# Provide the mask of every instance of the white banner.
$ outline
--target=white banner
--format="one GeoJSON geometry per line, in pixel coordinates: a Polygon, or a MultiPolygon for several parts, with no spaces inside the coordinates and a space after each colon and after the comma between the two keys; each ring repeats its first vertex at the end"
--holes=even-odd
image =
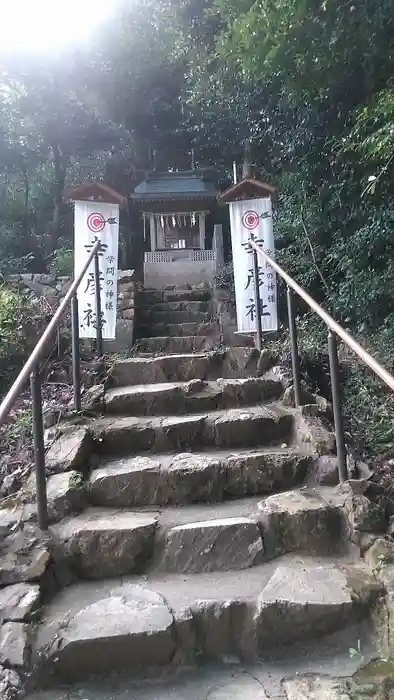
{"type": "MultiPolygon", "coordinates": [[[[256,332],[256,311],[254,299],[253,272],[253,260],[252,253],[246,251],[247,243],[252,233],[258,245],[262,245],[264,249],[271,257],[275,258],[275,254],[272,219],[272,203],[270,198],[260,198],[262,199],[245,200],[230,203],[230,220],[235,289],[238,332],[256,332]]],[[[274,331],[278,329],[276,274],[270,265],[258,256],[258,270],[262,331],[274,331]]]]}
{"type": "MultiPolygon", "coordinates": [[[[118,256],[119,216],[119,205],[89,201],[75,201],[74,234],[74,271],[75,277],[79,274],[95,242],[99,239],[101,243],[99,251],[99,260],[101,299],[102,333],[103,339],[115,339],[117,306],[118,256]]],[[[95,338],[97,325],[95,291],[94,258],[78,289],[79,317],[79,330],[81,338],[95,338]]]]}

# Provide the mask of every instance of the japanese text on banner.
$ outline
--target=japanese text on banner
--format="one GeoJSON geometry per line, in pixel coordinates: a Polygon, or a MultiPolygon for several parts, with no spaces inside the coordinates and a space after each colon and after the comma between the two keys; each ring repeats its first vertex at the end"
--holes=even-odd
{"type": "MultiPolygon", "coordinates": [[[[104,339],[114,339],[116,328],[117,302],[118,250],[119,226],[119,205],[87,201],[75,201],[75,208],[74,275],[78,275],[84,264],[96,241],[100,240],[100,247],[98,252],[102,335],[104,339]]],[[[97,330],[96,299],[95,295],[96,289],[93,259],[78,289],[79,317],[79,329],[81,338],[95,338],[97,330]]]]}
{"type": "MultiPolygon", "coordinates": [[[[236,303],[238,332],[256,332],[256,310],[254,296],[253,260],[252,253],[248,248],[248,241],[252,233],[256,243],[262,246],[270,257],[275,257],[272,218],[272,206],[270,198],[263,198],[251,200],[244,200],[230,203],[230,219],[232,246],[236,303]]],[[[260,299],[260,311],[263,331],[277,330],[278,325],[277,312],[276,274],[269,263],[258,257],[258,279],[260,299]]]]}

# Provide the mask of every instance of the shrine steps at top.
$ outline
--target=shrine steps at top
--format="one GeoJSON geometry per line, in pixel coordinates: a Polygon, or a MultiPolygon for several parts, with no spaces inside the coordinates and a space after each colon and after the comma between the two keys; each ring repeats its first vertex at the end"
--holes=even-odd
{"type": "Polygon", "coordinates": [[[154,384],[166,382],[185,382],[201,380],[215,380],[219,378],[234,379],[239,379],[258,376],[258,366],[259,353],[255,348],[247,347],[233,347],[211,352],[165,354],[154,357],[137,356],[116,362],[113,366],[108,381],[108,387],[147,384],[154,384]]]}
{"type": "Polygon", "coordinates": [[[136,341],[136,350],[142,353],[155,354],[163,352],[170,354],[177,354],[198,352],[212,349],[216,346],[217,342],[215,335],[210,337],[203,335],[185,335],[180,337],[172,336],[164,336],[141,338],[136,341]]]}
{"type": "Polygon", "coordinates": [[[161,352],[172,353],[194,352],[211,349],[218,343],[219,329],[213,309],[212,298],[212,291],[204,286],[200,289],[188,289],[185,283],[185,289],[179,288],[162,292],[155,290],[143,290],[138,293],[136,299],[136,328],[137,350],[142,353],[157,353],[161,352]]]}
{"type": "Polygon", "coordinates": [[[200,336],[216,336],[218,329],[217,320],[206,322],[192,322],[174,323],[170,324],[166,323],[157,323],[137,326],[137,333],[138,337],[144,340],[151,337],[161,337],[162,339],[167,337],[200,336]]]}
{"type": "Polygon", "coordinates": [[[162,291],[151,289],[144,289],[136,292],[136,301],[141,306],[149,306],[156,303],[167,302],[196,301],[210,301],[212,292],[209,288],[205,287],[201,289],[188,289],[185,287],[184,289],[180,288],[166,290],[162,291]]]}

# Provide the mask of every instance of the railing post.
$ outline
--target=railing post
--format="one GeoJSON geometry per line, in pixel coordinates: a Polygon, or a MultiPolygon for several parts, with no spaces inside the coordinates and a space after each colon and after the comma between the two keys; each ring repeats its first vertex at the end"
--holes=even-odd
{"type": "Polygon", "coordinates": [[[343,420],[340,397],[339,367],[336,334],[329,329],[328,336],[328,345],[332,393],[335,431],[337,452],[338,468],[340,482],[348,480],[347,467],[347,461],[345,440],[343,420]]]}
{"type": "Polygon", "coordinates": [[[72,336],[72,361],[73,379],[74,401],[74,406],[76,411],[81,411],[81,389],[80,366],[79,328],[78,299],[76,293],[71,300],[71,314],[72,336]]]}
{"type": "Polygon", "coordinates": [[[99,256],[97,251],[94,258],[95,276],[95,282],[96,304],[96,346],[97,352],[100,356],[103,355],[102,325],[101,308],[101,298],[100,279],[99,260],[99,256]]]}
{"type": "Polygon", "coordinates": [[[41,379],[40,369],[37,364],[30,377],[32,408],[33,430],[34,455],[36,482],[36,494],[38,525],[41,530],[48,530],[47,496],[45,466],[45,458],[44,435],[42,404],[41,379]]]}
{"type": "Polygon", "coordinates": [[[293,375],[294,395],[295,406],[300,406],[302,402],[301,399],[301,382],[300,365],[298,349],[297,332],[293,303],[293,293],[290,287],[287,285],[287,299],[288,317],[289,329],[291,344],[292,370],[293,375]]]}
{"type": "MultiPolygon", "coordinates": [[[[254,300],[256,319],[256,346],[259,351],[261,351],[262,345],[262,334],[261,311],[261,304],[259,288],[258,260],[256,249],[252,249],[253,261],[253,278],[254,296],[254,300]]],[[[251,234],[251,238],[253,241],[253,237],[251,234]]]]}

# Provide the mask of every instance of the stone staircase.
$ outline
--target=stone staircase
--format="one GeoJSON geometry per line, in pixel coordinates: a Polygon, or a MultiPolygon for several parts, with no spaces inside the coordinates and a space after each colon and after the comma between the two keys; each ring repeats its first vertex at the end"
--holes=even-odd
{"type": "Polygon", "coordinates": [[[51,524],[50,561],[40,580],[45,602],[33,642],[30,662],[37,685],[85,679],[91,674],[109,674],[116,670],[139,675],[158,668],[174,668],[206,663],[252,663],[269,658],[274,651],[354,625],[367,616],[383,589],[370,570],[355,559],[348,542],[343,494],[337,489],[316,484],[315,475],[322,454],[333,449],[333,436],[327,424],[327,406],[319,402],[294,409],[279,373],[272,368],[257,371],[259,356],[254,348],[208,349],[217,346],[217,324],[211,318],[209,292],[188,290],[182,292],[146,293],[138,323],[138,355],[113,363],[100,415],[68,423],[48,454],[48,493],[51,524]]]}
{"type": "Polygon", "coordinates": [[[143,290],[137,294],[137,305],[136,332],[138,339],[137,348],[140,353],[188,353],[210,349],[214,347],[218,334],[218,325],[214,315],[211,291],[202,284],[202,289],[171,290],[162,292],[154,290],[143,290]]]}

